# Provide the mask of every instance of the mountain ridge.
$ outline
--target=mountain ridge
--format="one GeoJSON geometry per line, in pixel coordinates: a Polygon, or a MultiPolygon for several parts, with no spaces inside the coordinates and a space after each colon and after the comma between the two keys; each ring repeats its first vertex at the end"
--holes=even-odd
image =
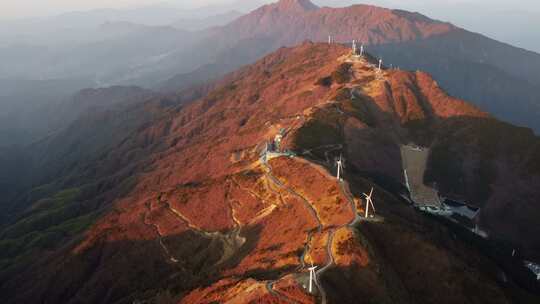
{"type": "Polygon", "coordinates": [[[303,12],[320,9],[319,8],[319,7],[311,2],[310,0],[279,0],[275,5],[275,7],[281,10],[288,12],[293,12],[291,11],[297,12],[299,11],[303,12]]]}
{"type": "MultiPolygon", "coordinates": [[[[490,130],[499,124],[496,119],[465,102],[447,95],[427,73],[387,69],[377,72],[375,58],[355,59],[350,57],[350,49],[340,45],[307,42],[293,48],[282,48],[257,62],[229,75],[206,96],[188,105],[170,107],[156,120],[141,127],[95,161],[84,165],[81,172],[68,173],[62,184],[81,189],[67,193],[45,195],[48,199],[35,204],[29,216],[2,231],[2,237],[14,243],[31,237],[34,227],[53,233],[47,224],[75,207],[77,216],[96,216],[73,241],[34,260],[25,268],[11,267],[0,275],[4,279],[0,289],[7,303],[32,302],[36,299],[69,303],[79,298],[89,303],[168,299],[172,302],[207,303],[221,299],[280,302],[280,295],[316,304],[324,295],[336,303],[366,297],[384,301],[417,302],[412,293],[426,301],[487,303],[479,294],[496,303],[511,303],[510,291],[497,284],[497,266],[477,251],[452,238],[449,229],[416,213],[398,194],[404,189],[399,146],[409,141],[439,145],[448,132],[461,134],[478,122],[490,130]],[[363,215],[361,194],[374,186],[378,212],[385,222],[346,226],[354,218],[352,205],[363,215]],[[302,265],[311,262],[325,266],[318,293],[312,296],[301,287],[306,274],[302,265]],[[262,160],[261,151],[282,130],[286,130],[281,149],[294,151],[297,156],[262,160]],[[347,160],[345,185],[334,179],[333,159],[341,153],[347,160]],[[356,279],[347,281],[348,291],[342,294],[330,286],[340,286],[347,275],[356,279]],[[80,173],[88,176],[92,186],[76,184],[80,173]],[[42,206],[55,205],[63,212],[50,214],[42,206]],[[371,173],[376,173],[394,182],[382,182],[371,173]],[[361,287],[365,281],[378,282],[370,288],[361,287]],[[431,263],[418,263],[418,256],[429,258],[431,263]],[[441,276],[451,285],[440,284],[441,276]]],[[[516,153],[495,153],[500,147],[490,148],[499,139],[473,133],[465,145],[480,146],[495,154],[495,162],[511,165],[516,153]]],[[[530,151],[538,140],[531,134],[523,134],[522,151],[530,151]]],[[[443,186],[453,186],[439,177],[445,171],[432,165],[432,177],[443,186]]],[[[521,214],[524,227],[534,228],[534,214],[521,214]]],[[[457,156],[474,161],[469,155],[471,148],[464,146],[457,156]]],[[[501,124],[499,129],[512,133],[513,126],[501,124]]],[[[10,252],[2,251],[5,259],[13,258],[10,252]]],[[[520,207],[532,206],[531,202],[522,201],[520,207]]],[[[481,207],[489,211],[490,202],[481,207]]]]}
{"type": "MultiPolygon", "coordinates": [[[[538,83],[540,67],[540,54],[516,48],[459,28],[451,24],[431,19],[421,14],[364,5],[358,5],[342,8],[331,8],[327,7],[291,14],[271,9],[278,4],[270,4],[253,11],[222,27],[215,29],[208,42],[220,47],[199,53],[193,63],[208,55],[204,66],[195,65],[187,69],[193,71],[192,81],[200,81],[202,75],[214,78],[245,64],[252,63],[258,58],[282,46],[292,46],[306,40],[325,42],[331,35],[336,42],[348,44],[354,39],[364,44],[367,50],[382,58],[387,64],[411,70],[421,69],[431,73],[450,94],[477,103],[484,110],[512,123],[530,127],[537,131],[540,127],[531,113],[538,113],[538,83]],[[246,48],[254,49],[254,54],[238,56],[224,64],[222,54],[235,52],[240,54],[246,48]],[[511,105],[507,102],[510,98],[516,101],[511,105]],[[463,77],[474,77],[474,81],[468,80],[463,77]],[[528,110],[532,104],[535,110],[528,110]]],[[[190,74],[182,73],[180,77],[170,79],[164,86],[169,90],[182,86],[180,80],[190,82],[190,74]]],[[[184,58],[186,52],[175,59],[184,58]]]]}

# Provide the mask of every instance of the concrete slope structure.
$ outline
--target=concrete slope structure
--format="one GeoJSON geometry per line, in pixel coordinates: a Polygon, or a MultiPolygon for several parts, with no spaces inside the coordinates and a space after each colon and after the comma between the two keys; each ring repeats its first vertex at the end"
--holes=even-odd
{"type": "MultiPolygon", "coordinates": [[[[451,192],[483,205],[485,228],[496,234],[519,217],[521,226],[534,231],[536,216],[519,213],[519,209],[534,210],[535,201],[523,199],[505,223],[494,222],[490,212],[512,207],[517,202],[501,200],[508,188],[490,188],[484,193],[447,180],[447,157],[459,157],[464,162],[451,165],[458,182],[477,182],[477,153],[485,149],[491,154],[485,166],[497,165],[495,173],[486,175],[495,183],[510,177],[524,187],[518,189],[522,198],[539,196],[534,184],[540,174],[524,164],[516,165],[512,161],[536,162],[539,140],[530,132],[502,123],[464,101],[447,96],[427,73],[377,68],[376,58],[353,56],[348,46],[307,42],[292,48],[284,48],[224,78],[207,96],[187,105],[169,108],[98,158],[66,171],[66,176],[53,182],[66,187],[62,192],[48,193],[46,185],[30,193],[38,198],[18,221],[2,229],[1,303],[452,303],[535,303],[539,300],[518,276],[504,274],[507,269],[455,235],[458,229],[418,213],[401,199],[404,185],[400,146],[409,142],[431,148],[425,176],[439,183],[441,191],[451,192]],[[358,220],[366,205],[361,194],[373,190],[377,221],[358,220]],[[514,135],[506,140],[522,140],[520,150],[506,150],[509,145],[499,146],[499,139],[486,136],[496,131],[514,135]],[[309,265],[317,265],[315,287],[309,292],[309,265]],[[335,159],[342,155],[343,181],[336,179],[335,159]],[[268,151],[269,144],[280,134],[279,151],[268,151]],[[458,146],[450,139],[462,136],[466,131],[469,139],[458,146]]],[[[535,262],[536,235],[514,235],[510,232],[503,237],[522,246],[525,257],[535,262]]]]}
{"type": "Polygon", "coordinates": [[[414,147],[407,145],[400,146],[403,163],[405,183],[410,193],[413,202],[418,205],[442,207],[438,192],[438,191],[431,186],[425,185],[424,178],[426,169],[430,150],[418,147],[414,147]]]}

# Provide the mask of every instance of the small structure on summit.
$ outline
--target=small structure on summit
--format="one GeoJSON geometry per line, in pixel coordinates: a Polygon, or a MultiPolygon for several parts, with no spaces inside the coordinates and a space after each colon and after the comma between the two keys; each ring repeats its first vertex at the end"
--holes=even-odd
{"type": "Polygon", "coordinates": [[[260,151],[261,160],[265,162],[273,158],[279,157],[281,156],[294,157],[297,155],[293,152],[288,150],[282,150],[282,142],[286,134],[286,129],[281,128],[278,134],[275,135],[274,139],[264,143],[265,145],[261,152],[260,151]]]}

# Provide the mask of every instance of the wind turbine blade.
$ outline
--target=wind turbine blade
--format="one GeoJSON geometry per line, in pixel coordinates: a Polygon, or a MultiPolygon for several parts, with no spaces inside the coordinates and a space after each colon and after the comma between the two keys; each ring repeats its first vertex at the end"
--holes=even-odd
{"type": "Polygon", "coordinates": [[[372,186],[369,196],[371,197],[373,193],[374,189],[372,186]]]}

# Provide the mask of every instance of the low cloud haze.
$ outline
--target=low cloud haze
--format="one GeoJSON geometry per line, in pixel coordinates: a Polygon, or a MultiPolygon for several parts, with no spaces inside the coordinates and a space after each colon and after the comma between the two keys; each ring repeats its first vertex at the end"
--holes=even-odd
{"type": "MultiPolygon", "coordinates": [[[[417,11],[430,17],[451,22],[466,29],[484,34],[492,38],[534,51],[540,52],[540,2],[533,0],[508,1],[502,0],[442,0],[438,1],[424,0],[365,0],[361,1],[353,0],[311,0],[321,6],[345,6],[361,3],[408,10],[417,11]]],[[[66,0],[20,0],[18,1],[4,1],[0,10],[0,20],[9,20],[41,16],[50,16],[69,12],[108,8],[120,9],[152,7],[170,11],[164,21],[169,21],[175,10],[185,10],[206,7],[214,7],[209,14],[223,12],[233,9],[246,12],[264,3],[274,2],[278,0],[170,0],[166,1],[154,0],[80,0],[76,1],[66,0]]],[[[147,21],[155,25],[154,21],[160,17],[120,20],[121,21],[147,21]]],[[[202,17],[193,15],[194,18],[202,17]]],[[[65,23],[66,27],[72,26],[65,23]]]]}
{"type": "Polygon", "coordinates": [[[0,5],[0,19],[18,19],[32,17],[60,14],[74,11],[78,11],[109,8],[120,9],[149,6],[168,6],[187,9],[207,6],[210,5],[225,5],[234,2],[230,0],[196,0],[191,1],[179,0],[166,1],[152,0],[79,0],[75,1],[71,0],[21,0],[17,1],[6,1],[0,5]]]}
{"type": "MultiPolygon", "coordinates": [[[[76,1],[68,0],[21,0],[17,1],[5,2],[1,5],[0,18],[5,19],[13,19],[62,13],[79,10],[84,10],[108,8],[122,8],[151,5],[168,5],[183,8],[193,8],[202,7],[210,5],[225,5],[237,3],[241,3],[251,8],[250,2],[262,2],[269,3],[277,1],[267,0],[258,1],[240,0],[172,0],[167,1],[153,0],[80,0],[76,1]]],[[[475,8],[480,7],[486,10],[491,11],[509,12],[514,11],[540,12],[540,2],[533,0],[507,1],[499,0],[446,0],[440,1],[418,0],[365,0],[361,1],[349,0],[312,0],[319,5],[338,6],[343,6],[362,3],[367,4],[381,5],[394,8],[413,9],[429,14],[429,10],[440,14],[439,10],[450,8],[461,9],[463,14],[474,16],[476,12],[467,10],[467,7],[475,8]]]]}

